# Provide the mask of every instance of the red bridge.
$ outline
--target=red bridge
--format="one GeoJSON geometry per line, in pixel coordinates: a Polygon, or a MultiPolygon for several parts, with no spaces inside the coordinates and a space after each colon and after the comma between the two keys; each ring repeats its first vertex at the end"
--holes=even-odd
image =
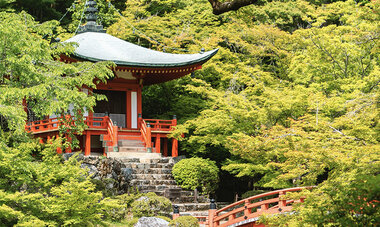
{"type": "MultiPolygon", "coordinates": [[[[287,213],[291,212],[293,204],[298,203],[302,203],[304,200],[304,196],[297,200],[286,199],[286,193],[300,191],[304,189],[310,189],[314,187],[298,187],[296,188],[291,188],[273,191],[253,196],[229,205],[216,211],[216,205],[214,200],[211,200],[209,215],[206,217],[198,217],[199,223],[211,227],[228,227],[226,226],[235,227],[239,226],[246,227],[261,227],[266,225],[257,222],[262,215],[273,215],[281,213],[287,213]]],[[[173,211],[173,220],[179,216],[179,212],[173,211]]]]}

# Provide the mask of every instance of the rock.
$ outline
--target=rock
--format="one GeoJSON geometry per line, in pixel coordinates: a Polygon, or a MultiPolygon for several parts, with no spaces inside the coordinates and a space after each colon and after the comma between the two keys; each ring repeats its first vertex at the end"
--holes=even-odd
{"type": "Polygon", "coordinates": [[[122,176],[123,176],[125,181],[127,182],[131,182],[129,181],[132,180],[133,169],[131,168],[122,168],[121,171],[122,176]]]}
{"type": "Polygon", "coordinates": [[[90,164],[82,163],[81,166],[81,168],[85,168],[87,167],[89,171],[90,176],[91,175],[94,174],[93,176],[97,175],[98,171],[98,170],[95,166],[90,164]]]}
{"type": "Polygon", "coordinates": [[[138,220],[134,227],[168,227],[170,223],[160,218],[154,217],[143,217],[138,220]]]}
{"type": "Polygon", "coordinates": [[[74,155],[74,153],[63,153],[62,156],[63,160],[66,161],[74,155]]]}
{"type": "Polygon", "coordinates": [[[84,158],[83,162],[94,165],[98,165],[99,161],[100,160],[96,157],[88,156],[84,158]]]}
{"type": "Polygon", "coordinates": [[[145,196],[143,196],[139,197],[136,201],[145,201],[145,202],[149,200],[149,197],[145,196]]]}
{"type": "Polygon", "coordinates": [[[106,189],[113,189],[114,188],[114,184],[115,183],[111,182],[106,185],[106,189]]]}

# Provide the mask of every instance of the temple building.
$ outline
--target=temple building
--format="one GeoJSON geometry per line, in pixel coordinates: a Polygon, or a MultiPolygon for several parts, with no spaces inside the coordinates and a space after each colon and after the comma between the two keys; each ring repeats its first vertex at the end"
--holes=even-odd
{"type": "MultiPolygon", "coordinates": [[[[117,65],[113,69],[114,77],[106,82],[98,84],[96,89],[82,88],[88,95],[89,92],[106,95],[108,101],[98,101],[92,112],[84,112],[85,122],[88,127],[82,135],[78,135],[81,149],[86,155],[95,154],[104,154],[111,157],[123,152],[128,152],[133,155],[133,152],[150,152],[160,154],[164,156],[178,156],[178,140],[167,138],[173,126],[177,124],[175,117],[169,120],[151,119],[144,119],[142,111],[142,87],[146,86],[161,83],[179,78],[189,74],[201,68],[204,63],[217,53],[217,49],[207,52],[203,51],[197,54],[173,54],[156,51],[133,44],[107,34],[101,25],[96,24],[97,14],[96,1],[87,1],[86,15],[87,21],[86,25],[80,27],[79,31],[76,35],[64,42],[74,42],[78,44],[73,55],[69,56],[61,55],[61,60],[65,62],[88,61],[94,62],[103,61],[112,61],[117,65]]],[[[48,139],[59,134],[60,116],[50,116],[43,120],[30,120],[26,126],[26,130],[38,137],[48,139]]],[[[70,148],[65,152],[71,152],[70,148]]]]}

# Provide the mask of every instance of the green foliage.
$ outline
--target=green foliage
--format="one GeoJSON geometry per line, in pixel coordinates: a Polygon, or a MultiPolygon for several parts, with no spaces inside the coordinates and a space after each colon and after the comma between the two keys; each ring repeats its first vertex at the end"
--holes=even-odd
{"type": "MultiPolygon", "coordinates": [[[[378,93],[380,72],[379,59],[379,4],[375,1],[284,1],[262,2],[219,16],[213,15],[208,1],[167,0],[163,1],[130,0],[126,2],[116,1],[119,9],[127,7],[123,14],[127,21],[116,14],[106,1],[97,1],[101,19],[110,34],[146,47],[162,50],[172,53],[183,53],[178,49],[186,49],[191,53],[198,53],[202,47],[207,50],[219,47],[219,52],[196,73],[193,79],[188,76],[172,82],[144,88],[144,113],[149,112],[150,117],[169,118],[176,113],[181,124],[172,135],[181,140],[181,152],[186,152],[191,156],[209,157],[221,164],[223,169],[238,177],[252,178],[255,186],[277,188],[318,184],[316,189],[308,193],[306,202],[295,214],[268,221],[275,225],[286,223],[297,226],[312,225],[368,226],[377,224],[379,215],[372,202],[378,194],[379,177],[379,98],[378,93]]],[[[74,47],[70,45],[50,44],[49,40],[58,23],[53,20],[39,25],[26,15],[0,13],[0,21],[0,68],[0,116],[2,123],[0,150],[0,189],[2,194],[0,206],[0,221],[8,225],[82,225],[99,222],[99,213],[106,218],[120,220],[128,216],[133,203],[138,216],[146,212],[149,206],[143,201],[134,202],[134,196],[109,200],[99,199],[97,214],[92,206],[98,198],[93,186],[77,167],[74,159],[64,164],[53,152],[63,141],[56,141],[51,145],[42,146],[23,135],[23,128],[26,115],[21,101],[26,97],[31,110],[40,117],[67,111],[70,104],[74,104],[74,114],[89,110],[95,103],[97,97],[88,97],[76,89],[84,85],[92,87],[94,79],[104,80],[111,75],[106,63],[79,63],[67,65],[56,60],[61,53],[70,54],[74,47]],[[63,189],[63,185],[85,198],[82,203],[90,207],[84,214],[93,219],[81,218],[80,205],[75,204],[70,207],[64,204],[64,200],[73,202],[78,198],[63,189]],[[53,202],[59,204],[60,216],[51,207],[53,202]],[[51,198],[52,190],[57,197],[51,198]]],[[[203,186],[192,173],[200,174],[202,180],[215,173],[203,190],[207,193],[214,190],[218,179],[217,168],[211,168],[206,175],[200,170],[188,172],[188,188],[192,189],[203,186]]],[[[36,17],[42,18],[49,14],[40,15],[36,9],[42,9],[50,3],[58,3],[52,8],[69,4],[65,1],[38,1],[30,7],[36,17]]],[[[80,0],[73,11],[73,21],[69,26],[70,31],[76,31],[85,1],[80,0]]],[[[11,1],[3,0],[0,5],[4,11],[13,5],[11,1]]],[[[80,132],[84,125],[79,123],[74,132],[80,132]]]]}
{"type": "Polygon", "coordinates": [[[135,217],[136,218],[132,218],[132,219],[127,221],[122,224],[122,226],[133,227],[134,227],[137,222],[138,222],[139,218],[135,217]]]}
{"type": "Polygon", "coordinates": [[[253,196],[258,195],[269,191],[263,190],[250,190],[252,191],[248,191],[244,193],[243,193],[241,197],[242,197],[242,199],[248,198],[253,196]]]}
{"type": "MultiPolygon", "coordinates": [[[[106,0],[96,0],[97,4],[98,14],[97,23],[102,25],[106,28],[115,22],[118,17],[119,17],[114,7],[108,3],[110,1],[106,0]]],[[[71,22],[68,27],[68,31],[72,33],[77,31],[79,25],[83,25],[86,23],[86,19],[84,13],[86,0],[80,0],[78,1],[77,1],[74,8],[71,8],[72,18],[71,22]]]]}
{"type": "MultiPolygon", "coordinates": [[[[213,15],[208,1],[180,1],[184,5],[172,10],[165,10],[173,1],[165,1],[159,6],[154,2],[134,0],[127,2],[128,10],[123,13],[129,22],[140,31],[167,45],[164,50],[175,53],[182,53],[173,48],[186,48],[192,53],[197,53],[202,46],[206,49],[219,48],[219,52],[196,73],[194,79],[186,77],[176,81],[148,88],[144,92],[145,110],[158,117],[178,113],[185,118],[172,135],[181,141],[181,151],[193,156],[207,157],[220,161],[223,169],[238,177],[255,179],[254,185],[262,187],[279,188],[305,185],[320,184],[319,188],[311,192],[307,214],[286,216],[290,223],[327,225],[329,218],[336,225],[346,226],[359,222],[358,215],[349,222],[349,210],[356,210],[347,205],[349,200],[357,201],[355,207],[361,209],[360,201],[345,193],[357,186],[358,193],[371,197],[366,188],[375,188],[371,182],[379,182],[375,176],[378,171],[379,141],[378,85],[380,80],[379,53],[379,4],[375,1],[285,1],[261,2],[221,16],[213,15]],[[331,203],[336,200],[344,207],[341,219],[337,215],[341,209],[331,203]],[[327,213],[317,208],[325,209],[333,215],[318,222],[317,218],[327,213]],[[182,99],[190,103],[189,110],[178,104],[182,99]],[[349,179],[362,179],[360,185],[349,179]],[[342,185],[337,191],[331,188],[335,185],[342,185]],[[195,114],[187,114],[192,110],[195,114]]],[[[107,30],[112,34],[129,41],[162,51],[163,46],[134,30],[121,18],[107,30]]],[[[363,222],[371,226],[369,219],[376,217],[376,212],[368,211],[363,222]]]]}
{"type": "Polygon", "coordinates": [[[214,161],[209,160],[200,158],[191,158],[187,159],[184,159],[175,164],[172,170],[172,173],[176,181],[182,188],[194,190],[199,188],[203,194],[209,194],[215,192],[218,186],[219,178],[218,174],[219,170],[214,161]]]}
{"type": "Polygon", "coordinates": [[[115,206],[110,208],[111,209],[104,209],[103,216],[105,218],[108,220],[116,221],[120,221],[127,220],[132,216],[131,207],[132,203],[137,199],[142,196],[142,194],[137,193],[133,193],[129,194],[124,194],[116,196],[109,200],[116,204],[115,206]]]}
{"type": "Polygon", "coordinates": [[[13,148],[1,149],[0,153],[1,161],[0,171],[2,174],[0,188],[0,205],[2,208],[0,212],[0,222],[7,225],[20,225],[27,226],[31,224],[56,225],[62,226],[69,225],[87,225],[91,223],[102,223],[101,215],[98,211],[103,207],[103,202],[99,203],[102,199],[102,194],[94,192],[94,185],[91,183],[86,171],[80,168],[75,156],[68,161],[63,163],[60,159],[60,157],[55,155],[55,149],[49,147],[42,149],[42,160],[33,162],[30,153],[31,150],[36,149],[40,146],[37,142],[33,144],[29,143],[20,143],[19,149],[13,148]]]}
{"type": "MultiPolygon", "coordinates": [[[[0,43],[0,49],[3,54],[0,63],[0,93],[3,94],[0,99],[0,115],[8,121],[8,128],[17,133],[21,133],[24,129],[23,125],[26,119],[25,107],[23,103],[24,99],[28,104],[28,113],[34,112],[38,118],[54,114],[58,115],[68,111],[69,107],[73,107],[72,115],[79,119],[83,119],[80,114],[92,109],[96,102],[96,97],[90,97],[77,88],[82,86],[94,87],[93,79],[97,78],[101,81],[113,76],[112,71],[107,68],[113,64],[107,62],[91,63],[87,62],[68,64],[56,60],[60,54],[70,54],[73,50],[73,44],[50,44],[49,41],[43,39],[43,36],[51,33],[51,30],[57,23],[53,21],[39,25],[28,15],[24,13],[20,14],[0,13],[0,19],[2,22],[0,26],[0,38],[4,41],[0,43]]],[[[72,132],[81,132],[85,127],[82,120],[76,120],[76,127],[72,129],[72,132]]]]}
{"type": "Polygon", "coordinates": [[[131,209],[134,217],[153,216],[157,216],[159,215],[164,216],[168,216],[171,211],[172,207],[170,200],[164,197],[158,196],[154,193],[152,192],[148,192],[150,193],[143,194],[131,204],[131,209]]]}
{"type": "Polygon", "coordinates": [[[169,226],[176,227],[199,227],[199,224],[197,218],[190,216],[181,216],[174,220],[172,220],[170,221],[169,226]]]}
{"type": "Polygon", "coordinates": [[[56,153],[57,147],[62,147],[63,142],[68,145],[68,142],[53,139],[49,144],[42,145],[25,133],[24,127],[27,115],[24,109],[24,100],[28,104],[27,111],[35,113],[38,117],[67,112],[69,106],[73,107],[73,114],[77,120],[76,127],[72,127],[71,133],[80,133],[86,125],[78,119],[83,119],[82,113],[86,110],[91,110],[96,101],[96,97],[89,97],[78,88],[85,86],[94,87],[94,78],[103,81],[113,75],[112,71],[107,68],[113,64],[103,62],[94,64],[87,62],[71,64],[66,64],[57,60],[61,54],[70,54],[73,50],[73,44],[52,43],[44,39],[58,23],[54,21],[38,24],[26,13],[17,14],[0,12],[0,22],[0,50],[2,54],[0,60],[0,116],[6,123],[1,125],[0,132],[0,223],[9,226],[13,225],[22,226],[86,226],[102,223],[102,215],[99,211],[105,207],[113,207],[112,202],[103,200],[103,194],[95,191],[95,187],[91,182],[86,170],[82,169],[75,156],[64,162],[56,153]]]}

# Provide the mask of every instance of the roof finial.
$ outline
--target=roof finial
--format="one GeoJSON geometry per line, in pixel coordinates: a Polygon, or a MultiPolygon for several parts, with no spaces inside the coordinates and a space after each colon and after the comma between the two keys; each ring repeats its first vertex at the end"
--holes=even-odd
{"type": "Polygon", "coordinates": [[[91,32],[105,32],[102,25],[98,25],[96,21],[97,21],[97,15],[98,11],[96,7],[97,5],[97,3],[93,0],[88,0],[85,5],[85,9],[84,13],[86,14],[86,18],[87,22],[84,26],[80,26],[78,33],[91,32]]]}

